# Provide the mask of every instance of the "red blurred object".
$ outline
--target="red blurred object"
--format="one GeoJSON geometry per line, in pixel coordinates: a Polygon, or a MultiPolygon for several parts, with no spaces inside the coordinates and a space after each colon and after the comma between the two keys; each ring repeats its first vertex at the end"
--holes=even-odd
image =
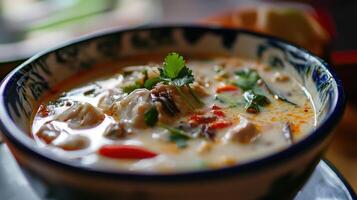
{"type": "Polygon", "coordinates": [[[225,117],[225,115],[223,111],[219,110],[212,110],[212,113],[218,117],[225,117]]]}
{"type": "Polygon", "coordinates": [[[221,120],[223,121],[217,121],[210,124],[209,127],[211,129],[222,129],[228,127],[232,125],[232,122],[228,121],[221,120]]]}
{"type": "Polygon", "coordinates": [[[152,158],[157,156],[157,154],[141,147],[129,145],[104,145],[106,146],[102,146],[99,150],[99,154],[103,156],[111,158],[124,159],[143,159],[152,158]]]}
{"type": "Polygon", "coordinates": [[[239,89],[237,86],[233,85],[223,85],[225,86],[218,87],[216,90],[217,93],[229,92],[236,91],[239,89]]]}
{"type": "Polygon", "coordinates": [[[332,39],[335,39],[336,37],[336,30],[335,23],[328,9],[321,7],[317,7],[313,9],[315,9],[315,12],[311,13],[310,13],[312,17],[314,17],[319,23],[329,34],[332,39]]]}
{"type": "Polygon", "coordinates": [[[357,50],[346,50],[342,51],[338,51],[332,52],[331,57],[331,62],[335,65],[340,65],[353,64],[357,64],[357,50]]]}

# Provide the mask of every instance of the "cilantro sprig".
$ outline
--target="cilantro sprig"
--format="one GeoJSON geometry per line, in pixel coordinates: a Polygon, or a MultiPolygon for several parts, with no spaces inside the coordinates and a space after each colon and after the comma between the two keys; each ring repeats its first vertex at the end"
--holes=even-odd
{"type": "Polygon", "coordinates": [[[185,148],[187,145],[187,141],[191,138],[186,132],[175,127],[170,126],[162,123],[159,123],[159,126],[163,128],[168,130],[170,132],[169,141],[172,142],[176,143],[177,147],[181,148],[185,148]]]}
{"type": "Polygon", "coordinates": [[[262,90],[258,87],[258,81],[261,80],[263,84],[269,93],[275,98],[290,104],[295,105],[297,105],[296,104],[290,101],[282,95],[272,89],[272,87],[268,85],[268,83],[261,78],[256,70],[247,68],[243,70],[235,72],[236,78],[235,84],[240,87],[243,91],[245,91],[244,95],[245,103],[245,107],[247,112],[256,113],[258,113],[261,107],[266,105],[269,104],[269,99],[265,96],[262,94],[262,90]]]}
{"type": "Polygon", "coordinates": [[[144,84],[145,88],[150,89],[152,89],[157,83],[162,82],[173,85],[177,87],[181,87],[188,84],[193,83],[194,79],[194,77],[191,70],[186,66],[185,61],[182,56],[176,53],[169,53],[165,59],[165,60],[163,64],[163,68],[159,68],[160,73],[160,77],[154,77],[150,79],[147,79],[144,84]]]}
{"type": "Polygon", "coordinates": [[[191,70],[186,66],[185,61],[182,56],[176,53],[169,53],[166,58],[162,68],[159,69],[160,73],[160,79],[167,84],[171,84],[177,87],[181,87],[188,84],[193,83],[194,79],[194,77],[191,70]]]}
{"type": "MultiPolygon", "coordinates": [[[[132,92],[137,89],[144,88],[144,84],[142,83],[145,83],[148,78],[148,74],[147,69],[143,69],[140,73],[144,76],[143,80],[139,80],[139,79],[136,80],[130,84],[123,86],[122,89],[124,93],[128,93],[128,94],[132,92]]],[[[132,71],[131,72],[127,72],[126,71],[127,75],[131,75],[129,74],[133,72],[132,71]]]]}
{"type": "Polygon", "coordinates": [[[185,66],[185,61],[183,58],[183,57],[176,53],[171,53],[165,58],[164,65],[163,74],[161,74],[165,77],[173,79],[177,78],[182,70],[185,68],[187,69],[186,64],[185,66]]]}
{"type": "Polygon", "coordinates": [[[183,99],[187,99],[187,103],[191,109],[194,109],[196,104],[202,105],[203,103],[194,93],[192,89],[190,88],[189,84],[194,82],[194,77],[191,70],[187,67],[184,58],[178,54],[174,52],[167,54],[163,64],[163,68],[159,68],[160,76],[149,79],[146,80],[144,84],[145,88],[152,89],[157,83],[162,82],[165,84],[169,84],[174,86],[183,99]],[[184,92],[180,89],[184,86],[188,86],[190,95],[192,96],[196,103],[191,102],[184,92]]]}
{"type": "Polygon", "coordinates": [[[159,114],[155,106],[154,106],[149,109],[149,110],[144,113],[144,119],[145,123],[149,126],[155,126],[156,122],[157,124],[158,118],[158,114],[159,114]]]}
{"type": "Polygon", "coordinates": [[[129,85],[125,85],[127,86],[122,87],[122,89],[124,93],[128,93],[128,94],[134,91],[134,90],[142,88],[142,86],[139,82],[135,82],[129,85]]]}
{"type": "Polygon", "coordinates": [[[245,92],[244,91],[243,95],[245,102],[245,108],[247,112],[252,113],[256,113],[260,112],[260,107],[266,106],[266,105],[270,104],[270,100],[266,97],[263,95],[255,93],[253,90],[249,90],[245,92]]]}
{"type": "Polygon", "coordinates": [[[260,112],[260,107],[262,107],[269,104],[270,100],[266,97],[262,93],[258,86],[257,88],[258,80],[262,80],[258,73],[255,69],[251,69],[247,68],[246,69],[239,71],[235,72],[236,77],[236,81],[235,84],[241,88],[241,89],[246,92],[243,93],[244,101],[246,112],[252,113],[256,113],[260,112]]]}
{"type": "Polygon", "coordinates": [[[245,91],[254,89],[260,77],[256,70],[247,68],[243,70],[235,72],[236,77],[236,81],[235,84],[245,91]]]}

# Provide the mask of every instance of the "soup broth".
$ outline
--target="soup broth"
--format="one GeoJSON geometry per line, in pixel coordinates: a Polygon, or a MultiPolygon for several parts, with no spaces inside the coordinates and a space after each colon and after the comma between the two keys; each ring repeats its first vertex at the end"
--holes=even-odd
{"type": "Polygon", "coordinates": [[[101,64],[54,87],[53,91],[42,99],[33,119],[31,134],[38,145],[63,157],[91,167],[129,171],[166,173],[220,168],[240,164],[264,157],[287,148],[302,139],[315,128],[315,113],[313,105],[306,90],[297,81],[281,68],[276,68],[254,61],[236,57],[216,56],[183,57],[175,53],[165,56],[150,55],[124,59],[117,62],[101,64]]]}

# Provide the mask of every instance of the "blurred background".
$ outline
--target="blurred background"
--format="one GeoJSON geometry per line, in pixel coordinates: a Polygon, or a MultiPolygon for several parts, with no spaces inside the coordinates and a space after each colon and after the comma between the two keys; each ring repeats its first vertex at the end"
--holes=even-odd
{"type": "Polygon", "coordinates": [[[357,73],[357,28],[353,20],[357,20],[357,1],[351,0],[338,1],[334,0],[266,1],[240,0],[0,0],[0,77],[4,77],[10,70],[23,61],[38,52],[65,42],[83,35],[106,29],[154,23],[192,23],[211,24],[216,26],[235,27],[261,32],[282,38],[305,48],[329,62],[342,79],[348,96],[348,101],[345,114],[342,121],[338,127],[332,144],[329,148],[325,157],[336,166],[357,191],[357,126],[354,121],[357,117],[357,81],[354,77],[357,73]]]}

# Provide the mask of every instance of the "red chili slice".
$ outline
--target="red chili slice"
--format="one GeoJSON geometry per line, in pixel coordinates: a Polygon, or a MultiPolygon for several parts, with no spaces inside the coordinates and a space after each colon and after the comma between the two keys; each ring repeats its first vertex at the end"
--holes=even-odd
{"type": "Polygon", "coordinates": [[[219,93],[226,92],[237,91],[239,88],[237,86],[233,85],[224,85],[226,86],[218,87],[216,90],[216,92],[219,93]]]}
{"type": "Polygon", "coordinates": [[[232,125],[232,122],[228,121],[217,121],[212,123],[209,125],[210,130],[211,129],[222,129],[228,127],[232,125]]]}
{"type": "Polygon", "coordinates": [[[41,117],[45,117],[49,116],[50,111],[47,109],[46,105],[41,104],[39,107],[39,108],[38,112],[41,117]]]}
{"type": "Polygon", "coordinates": [[[205,124],[210,123],[216,120],[217,118],[216,116],[212,116],[198,115],[194,115],[190,117],[190,121],[192,121],[196,122],[200,124],[205,124]]]}
{"type": "Polygon", "coordinates": [[[146,159],[155,157],[159,154],[157,154],[144,148],[138,146],[126,145],[104,145],[99,149],[98,153],[103,156],[111,158],[122,159],[146,159]]]}
{"type": "Polygon", "coordinates": [[[217,116],[220,117],[225,117],[225,113],[223,111],[219,110],[213,110],[212,113],[217,116]]]}
{"type": "Polygon", "coordinates": [[[213,110],[218,110],[222,109],[222,108],[216,105],[214,105],[210,108],[213,110]]]}

